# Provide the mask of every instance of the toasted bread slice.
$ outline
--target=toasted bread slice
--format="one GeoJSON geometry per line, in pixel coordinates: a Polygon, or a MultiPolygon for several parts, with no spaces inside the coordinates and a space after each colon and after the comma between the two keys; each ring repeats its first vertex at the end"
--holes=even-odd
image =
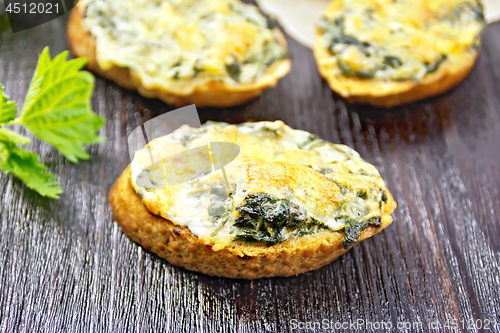
{"type": "MultiPolygon", "coordinates": [[[[404,77],[397,79],[360,71],[354,74],[346,75],[339,64],[336,52],[342,52],[342,45],[347,46],[358,45],[366,53],[366,57],[356,55],[360,60],[358,64],[365,63],[371,59],[376,58],[368,48],[374,45],[385,48],[383,36],[387,30],[374,31],[373,41],[366,42],[368,33],[363,36],[364,31],[358,35],[352,36],[347,33],[336,40],[338,45],[327,45],[324,29],[318,28],[313,50],[321,76],[327,81],[331,89],[344,98],[347,102],[369,104],[380,107],[390,107],[413,102],[444,93],[455,87],[469,74],[477,59],[480,49],[479,44],[480,36],[484,27],[484,21],[482,17],[482,8],[479,4],[470,11],[478,17],[471,21],[471,39],[463,42],[458,40],[448,39],[439,40],[431,35],[407,36],[400,36],[407,41],[397,42],[408,48],[413,48],[411,52],[422,59],[422,63],[427,62],[426,57],[440,55],[446,60],[437,62],[438,67],[428,71],[423,77],[409,78],[404,77]],[[414,42],[417,44],[422,42],[424,46],[410,44],[414,42]],[[430,39],[429,44],[424,42],[430,39]]],[[[421,29],[427,29],[426,20],[440,14],[432,12],[432,8],[409,8],[403,11],[399,10],[395,15],[407,15],[411,18],[402,22],[414,22],[409,24],[421,24],[421,29]]],[[[345,0],[333,0],[325,11],[324,18],[331,21],[342,18],[345,13],[345,4],[352,6],[353,2],[345,0]]],[[[383,7],[373,3],[374,14],[392,19],[389,8],[396,5],[388,1],[383,7]]],[[[451,1],[446,6],[454,5],[459,6],[464,4],[460,1],[451,1]]],[[[397,48],[383,50],[389,52],[398,52],[397,48]]],[[[435,29],[441,31],[447,27],[444,23],[443,28],[435,29]]],[[[390,42],[393,37],[389,36],[387,40],[390,42]]],[[[476,6],[473,0],[471,6],[476,6]]],[[[429,62],[436,61],[434,57],[429,62]]],[[[403,64],[406,59],[400,59],[403,64]]],[[[455,33],[460,32],[457,27],[455,33]]],[[[449,18],[445,17],[443,21],[449,18]]]]}
{"type": "MultiPolygon", "coordinates": [[[[231,84],[220,81],[214,80],[204,84],[191,87],[184,92],[177,89],[172,90],[167,84],[160,84],[151,80],[145,80],[135,70],[114,65],[107,69],[102,69],[97,60],[96,51],[96,40],[84,26],[82,22],[85,10],[81,1],[73,10],[69,18],[67,28],[67,36],[70,48],[75,57],[88,57],[87,69],[113,81],[123,88],[137,91],[142,95],[149,98],[157,98],[169,104],[180,106],[194,104],[200,107],[227,107],[245,103],[261,94],[265,89],[275,86],[280,78],[284,76],[290,71],[291,65],[290,59],[281,59],[274,62],[254,83],[231,84]]],[[[286,45],[286,41],[281,33],[277,30],[281,45],[286,45]]]]}
{"type": "Polygon", "coordinates": [[[196,129],[186,125],[169,134],[150,141],[147,147],[136,151],[131,164],[118,179],[110,192],[110,202],[114,218],[131,239],[176,265],[211,275],[250,279],[263,277],[296,275],[325,265],[344,253],[354,244],[374,235],[390,224],[396,204],[375,167],[366,162],[352,148],[327,142],[307,132],[290,128],[280,121],[230,125],[226,123],[209,122],[196,129]],[[199,144],[211,139],[211,159],[220,162],[229,153],[215,148],[215,142],[237,144],[241,150],[224,168],[224,174],[219,169],[208,173],[200,170],[193,175],[190,161],[196,161],[196,167],[203,163],[199,150],[199,144]],[[169,175],[170,171],[190,179],[176,185],[169,175]],[[165,171],[156,173],[150,159],[157,160],[165,171]],[[166,151],[171,158],[164,159],[166,151]],[[166,182],[174,185],[165,187],[166,182]]]}

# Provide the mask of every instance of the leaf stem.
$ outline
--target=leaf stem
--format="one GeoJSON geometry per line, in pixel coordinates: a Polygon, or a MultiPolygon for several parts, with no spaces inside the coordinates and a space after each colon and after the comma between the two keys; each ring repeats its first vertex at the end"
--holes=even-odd
{"type": "Polygon", "coordinates": [[[22,121],[19,117],[15,119],[10,121],[11,122],[9,122],[4,125],[14,126],[12,125],[22,124],[22,121]]]}

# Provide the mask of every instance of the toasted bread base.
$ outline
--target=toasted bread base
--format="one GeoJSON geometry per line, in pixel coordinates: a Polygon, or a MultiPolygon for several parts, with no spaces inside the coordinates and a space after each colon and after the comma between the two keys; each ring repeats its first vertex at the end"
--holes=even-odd
{"type": "MultiPolygon", "coordinates": [[[[332,56],[328,49],[323,46],[319,31],[314,42],[313,50],[320,74],[328,83],[331,89],[350,103],[370,104],[375,106],[388,108],[417,101],[442,94],[456,87],[464,78],[468,76],[476,61],[479,53],[479,49],[474,53],[466,53],[461,57],[451,62],[447,60],[440,65],[437,71],[426,75],[422,80],[418,82],[409,80],[399,82],[370,79],[365,79],[346,77],[337,73],[337,66],[330,63],[326,65],[322,64],[320,60],[331,58],[332,56]]],[[[325,16],[331,14],[338,10],[338,3],[333,0],[325,12],[325,16]]]]}
{"type": "MultiPolygon", "coordinates": [[[[347,251],[343,246],[344,233],[327,230],[323,230],[315,234],[300,237],[270,246],[264,244],[248,243],[241,241],[234,242],[229,246],[218,251],[213,251],[211,246],[204,243],[187,228],[175,224],[168,220],[153,214],[143,205],[138,194],[133,189],[130,178],[131,174],[129,165],[115,183],[109,194],[109,200],[115,221],[119,224],[126,235],[149,251],[153,252],[169,261],[173,265],[214,276],[233,278],[253,279],[264,277],[296,275],[319,268],[331,262],[347,251]]],[[[390,215],[397,205],[388,193],[389,200],[385,206],[381,227],[377,229],[371,225],[360,234],[360,241],[368,238],[379,232],[393,221],[390,215]]]]}
{"type": "MultiPolygon", "coordinates": [[[[70,49],[75,57],[86,57],[88,61],[86,67],[91,71],[113,81],[121,87],[132,90],[136,90],[142,95],[149,98],[157,98],[169,104],[180,106],[195,104],[200,107],[228,107],[245,103],[261,94],[265,89],[275,86],[280,78],[284,77],[290,70],[292,62],[288,59],[283,59],[275,62],[257,82],[248,84],[231,85],[216,81],[212,81],[207,84],[195,86],[193,90],[184,94],[176,92],[169,91],[168,87],[157,85],[150,85],[146,86],[142,79],[132,71],[126,68],[115,66],[108,70],[103,70],[97,62],[95,41],[92,35],[84,29],[82,22],[83,18],[83,8],[79,3],[73,10],[68,20],[67,35],[70,49]]],[[[286,44],[284,37],[280,34],[282,44],[286,44]]]]}

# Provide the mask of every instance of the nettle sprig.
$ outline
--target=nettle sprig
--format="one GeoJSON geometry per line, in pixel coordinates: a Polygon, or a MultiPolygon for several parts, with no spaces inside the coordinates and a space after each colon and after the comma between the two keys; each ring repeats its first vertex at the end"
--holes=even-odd
{"type": "Polygon", "coordinates": [[[71,162],[76,163],[81,160],[88,160],[91,156],[82,148],[86,144],[102,142],[105,138],[96,135],[96,131],[104,125],[104,119],[93,112],[91,107],[90,100],[94,85],[95,78],[91,73],[81,70],[85,65],[88,59],[80,58],[67,61],[68,52],[66,51],[51,59],[47,46],[42,52],[21,111],[19,117],[15,102],[10,101],[3,91],[2,85],[0,85],[0,170],[7,174],[11,173],[22,181],[29,187],[44,196],[58,198],[62,191],[60,184],[51,173],[47,172],[45,166],[39,163],[38,155],[21,147],[29,144],[32,140],[2,126],[18,124],[26,128],[38,138],[52,145],[71,162]]]}

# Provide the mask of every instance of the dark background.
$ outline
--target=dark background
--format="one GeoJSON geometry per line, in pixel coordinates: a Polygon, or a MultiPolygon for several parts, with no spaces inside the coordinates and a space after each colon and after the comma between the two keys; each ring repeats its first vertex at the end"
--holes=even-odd
{"type": "MultiPolygon", "coordinates": [[[[174,109],[158,101],[145,99],[98,77],[93,102],[94,110],[108,121],[100,132],[108,141],[89,147],[91,161],[71,164],[49,145],[36,140],[29,146],[61,181],[64,192],[60,200],[47,199],[30,190],[14,177],[0,174],[0,332],[24,331],[127,332],[277,332],[291,330],[290,320],[341,322],[358,321],[391,323],[394,331],[454,331],[444,326],[457,319],[462,332],[499,332],[500,328],[491,323],[486,331],[467,324],[487,325],[488,320],[500,322],[500,153],[500,23],[488,27],[479,61],[471,74],[458,88],[443,96],[388,110],[348,105],[333,94],[318,74],[312,52],[288,37],[290,48],[294,56],[292,71],[277,86],[246,105],[228,109],[199,109],[203,122],[209,119],[232,122],[281,119],[292,127],[310,131],[325,139],[353,147],[368,161],[377,167],[398,204],[393,224],[381,233],[355,247],[330,265],[296,277],[245,281],[211,277],[177,268],[130,241],[113,221],[107,200],[108,190],[128,163],[127,134],[141,123],[141,111],[147,107],[156,115],[174,109]],[[398,322],[422,323],[422,329],[397,330],[398,322]]],[[[65,16],[38,27],[14,34],[6,32],[0,47],[0,80],[9,96],[20,104],[24,98],[41,50],[49,44],[52,57],[68,48],[65,38],[65,16]]],[[[361,328],[344,330],[357,332],[376,331],[361,328]]]]}

